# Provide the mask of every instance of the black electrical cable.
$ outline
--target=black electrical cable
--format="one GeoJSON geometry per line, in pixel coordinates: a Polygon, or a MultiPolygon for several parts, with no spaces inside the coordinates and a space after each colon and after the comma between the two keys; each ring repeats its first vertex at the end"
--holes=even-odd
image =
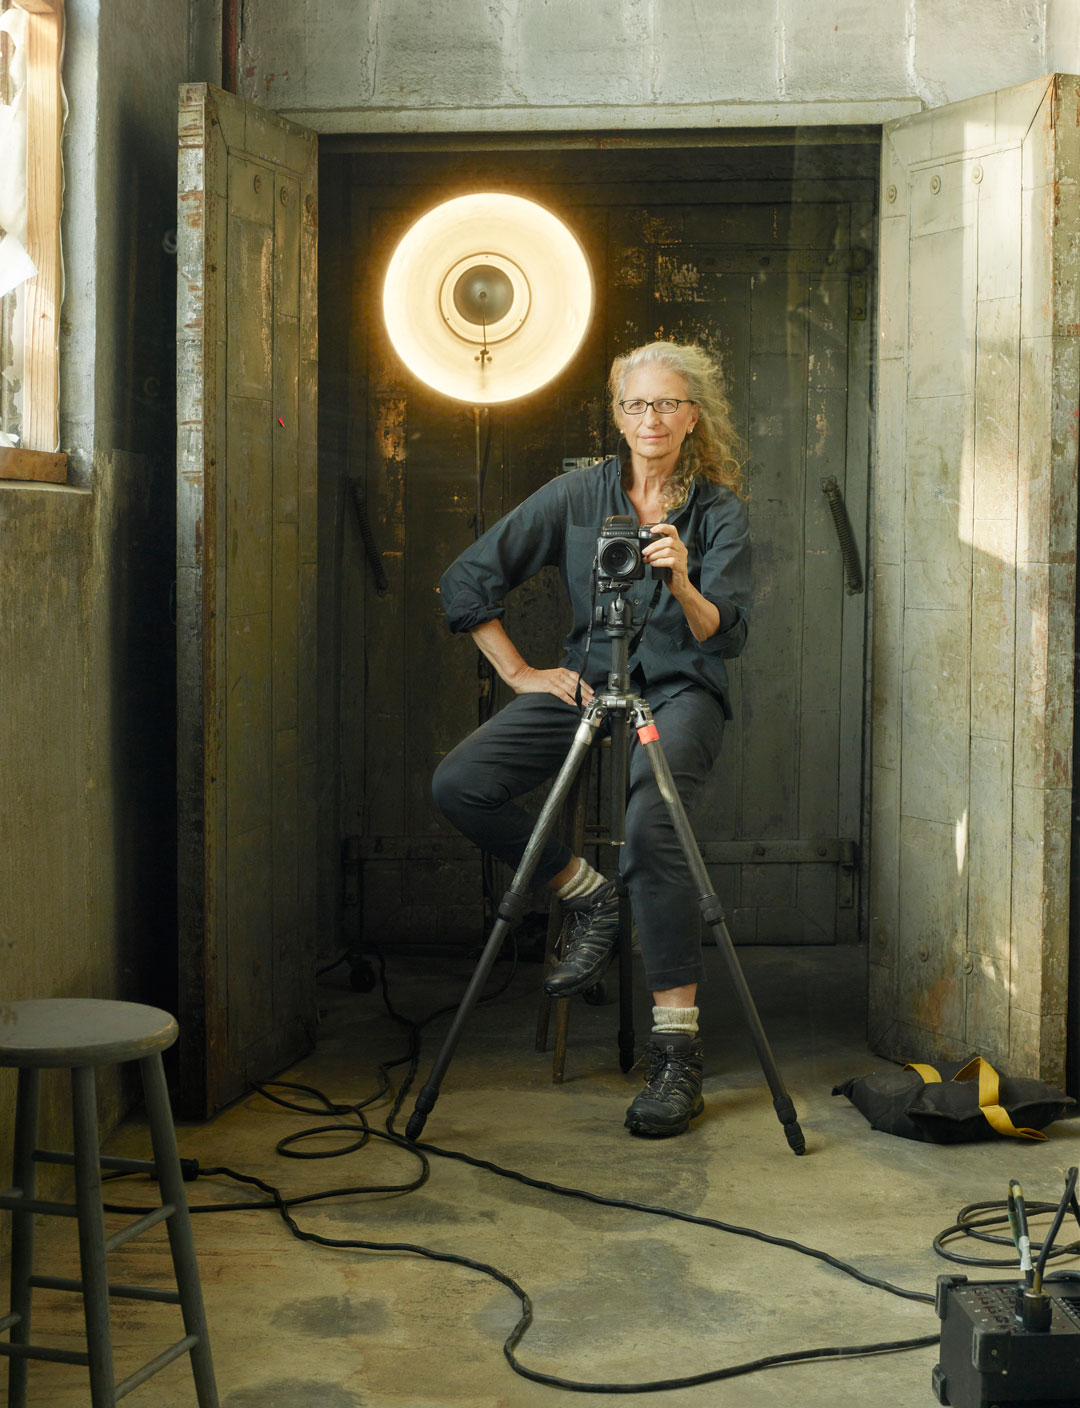
{"type": "Polygon", "coordinates": [[[1068,1170],[1065,1189],[1054,1215],[1053,1219],[1034,1269],[1033,1286],[1036,1292],[1041,1291],[1046,1263],[1052,1252],[1052,1247],[1062,1223],[1066,1212],[1070,1207],[1076,1212],[1078,1224],[1080,1221],[1080,1208],[1078,1208],[1075,1193],[1078,1175],[1078,1168],[1074,1166],[1068,1170]]]}
{"type": "MultiPolygon", "coordinates": [[[[1015,1248],[1012,1236],[999,1235],[983,1229],[1008,1225],[1007,1203],[1003,1200],[971,1203],[960,1209],[953,1224],[939,1232],[933,1240],[933,1249],[942,1258],[963,1265],[988,1268],[1017,1268],[1020,1263],[1016,1254],[1004,1259],[966,1255],[946,1245],[954,1239],[969,1238],[984,1243],[1015,1248]],[[986,1217],[976,1217],[980,1213],[988,1213],[986,1217]]],[[[1026,1215],[1029,1220],[1035,1216],[1061,1213],[1043,1242],[1031,1241],[1032,1255],[1041,1250],[1044,1255],[1043,1266],[1048,1259],[1077,1255],[1080,1250],[1080,1240],[1054,1248],[1053,1244],[1066,1210],[1072,1206],[1080,1226],[1080,1206],[1076,1206],[1075,1181],[1073,1189],[1067,1188],[1061,1203],[1039,1202],[1026,1202],[1026,1215]]]]}
{"type": "MultiPolygon", "coordinates": [[[[412,1185],[364,1185],[287,1198],[272,1183],[221,1165],[196,1170],[201,1177],[224,1176],[256,1187],[267,1195],[267,1201],[194,1206],[191,1213],[275,1208],[295,1238],[332,1249],[407,1253],[477,1271],[497,1281],[518,1296],[522,1311],[503,1348],[509,1366],[523,1378],[568,1391],[610,1394],[645,1393],[692,1387],[745,1375],[771,1367],[810,1361],[869,1356],[929,1347],[938,1343],[938,1334],[900,1340],[789,1351],[693,1375],[621,1384],[579,1381],[548,1374],[523,1364],[514,1353],[533,1321],[532,1300],[518,1282],[497,1267],[456,1254],[436,1251],[418,1244],[328,1237],[302,1229],[288,1210],[302,1204],[366,1192],[409,1191],[426,1180],[426,1172],[412,1185]]],[[[909,1298],[932,1302],[934,1297],[893,1287],[815,1249],[749,1229],[744,1229],[659,1207],[613,1199],[534,1180],[525,1175],[451,1151],[411,1144],[402,1137],[371,1129],[371,1136],[385,1139],[422,1157],[427,1151],[458,1159],[541,1188],[611,1206],[685,1220],[740,1233],[814,1256],[869,1284],[909,1298]]],[[[107,1210],[129,1212],[137,1209],[121,1206],[107,1210]]]]}
{"type": "MultiPolygon", "coordinates": [[[[409,1033],[405,1055],[379,1064],[380,1088],[375,1094],[351,1104],[334,1102],[313,1086],[275,1081],[253,1087],[266,1098],[287,1109],[318,1116],[353,1117],[359,1124],[321,1124],[285,1137],[276,1146],[281,1156],[297,1158],[332,1157],[358,1150],[373,1139],[385,1140],[419,1160],[421,1167],[417,1177],[407,1183],[353,1186],[286,1198],[277,1187],[260,1178],[219,1165],[202,1169],[196,1161],[184,1160],[185,1176],[226,1177],[258,1189],[267,1197],[256,1201],[191,1206],[192,1214],[273,1208],[298,1240],[334,1249],[405,1253],[473,1270],[492,1278],[512,1292],[521,1303],[521,1313],[502,1350],[513,1372],[534,1382],[574,1392],[614,1394],[644,1393],[704,1385],[785,1364],[877,1355],[928,1347],[938,1343],[938,1334],[893,1341],[789,1351],[697,1374],[639,1383],[590,1383],[547,1374],[521,1363],[514,1353],[533,1321],[532,1299],[511,1276],[490,1264],[410,1243],[331,1238],[301,1228],[289,1210],[298,1206],[363,1193],[406,1193],[420,1188],[430,1176],[430,1155],[451,1159],[537,1189],[607,1207],[659,1216],[753,1239],[810,1256],[867,1285],[902,1298],[932,1304],[935,1296],[901,1287],[865,1273],[824,1251],[750,1228],[665,1207],[616,1198],[539,1179],[459,1151],[407,1140],[392,1127],[418,1071],[421,1031],[439,1017],[457,1009],[455,1005],[444,1006],[418,1022],[398,1014],[390,999],[383,954],[377,953],[381,985],[386,1012],[409,1033]],[[402,1064],[408,1067],[382,1131],[371,1127],[364,1110],[389,1090],[389,1071],[402,1064]],[[345,1132],[352,1142],[346,1147],[312,1154],[294,1148],[302,1140],[345,1132]],[[304,1105],[273,1093],[273,1089],[292,1089],[314,1097],[316,1106],[304,1105]]],[[[106,1211],[127,1213],[145,1211],[126,1205],[106,1205],[106,1211]]],[[[505,990],[510,979],[480,1000],[488,1002],[505,990]]]]}

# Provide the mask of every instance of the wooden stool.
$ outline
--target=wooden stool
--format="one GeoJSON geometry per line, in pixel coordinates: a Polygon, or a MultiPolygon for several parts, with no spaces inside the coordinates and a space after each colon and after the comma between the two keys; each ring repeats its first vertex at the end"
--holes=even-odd
{"type": "Polygon", "coordinates": [[[28,1360],[34,1359],[89,1366],[92,1408],[112,1408],[122,1397],[184,1353],[189,1353],[199,1408],[219,1408],[192,1234],[161,1053],[174,1042],[179,1031],[175,1019],[160,1009],[126,1002],[84,999],[51,999],[0,1005],[0,1066],[19,1068],[12,1187],[0,1195],[0,1207],[12,1212],[11,1310],[0,1322],[0,1331],[10,1331],[10,1343],[0,1342],[0,1353],[9,1356],[9,1408],[26,1408],[28,1360]],[[153,1161],[100,1156],[94,1067],[129,1061],[139,1062],[154,1156],[153,1161]],[[181,1305],[186,1335],[117,1385],[114,1380],[109,1295],[181,1305]],[[164,1220],[167,1224],[177,1291],[108,1284],[106,1254],[164,1220]],[[83,1352],[50,1349],[30,1344],[31,1300],[34,1288],[80,1291],[84,1300],[87,1350],[83,1352]],[[106,1238],[101,1193],[101,1168],[154,1174],[161,1188],[162,1206],[106,1238]],[[39,1071],[46,1067],[71,1069],[74,1153],[62,1153],[36,1148],[39,1071]],[[37,1214],[77,1217],[81,1272],[79,1281],[34,1274],[33,1263],[34,1219],[37,1214]],[[33,1195],[36,1162],[75,1165],[76,1204],[39,1201],[33,1195]]]}
{"type": "MultiPolygon", "coordinates": [[[[618,944],[620,1021],[618,1034],[619,1064],[624,1074],[631,1069],[634,1059],[631,929],[629,900],[617,881],[619,892],[619,935],[618,944]]],[[[585,816],[589,785],[590,753],[582,765],[563,804],[560,829],[575,855],[582,855],[586,844],[586,831],[593,833],[589,844],[598,846],[606,843],[606,828],[586,825],[585,816]]],[[[541,990],[536,1037],[536,1051],[546,1051],[551,1012],[554,1005],[556,1017],[552,1075],[553,1083],[561,1083],[564,1078],[571,998],[554,999],[541,990]]],[[[544,964],[545,976],[555,957],[561,957],[565,940],[565,917],[557,900],[553,899],[549,911],[544,964]]],[[[609,747],[611,741],[605,738],[600,746],[609,747]]]]}

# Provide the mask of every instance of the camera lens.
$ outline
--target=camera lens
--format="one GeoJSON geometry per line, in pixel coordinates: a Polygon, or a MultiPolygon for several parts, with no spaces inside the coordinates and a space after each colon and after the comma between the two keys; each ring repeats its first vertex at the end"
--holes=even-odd
{"type": "Polygon", "coordinates": [[[640,556],[635,545],[625,540],[618,539],[604,544],[599,556],[599,568],[604,575],[614,578],[625,577],[637,566],[640,556]]]}

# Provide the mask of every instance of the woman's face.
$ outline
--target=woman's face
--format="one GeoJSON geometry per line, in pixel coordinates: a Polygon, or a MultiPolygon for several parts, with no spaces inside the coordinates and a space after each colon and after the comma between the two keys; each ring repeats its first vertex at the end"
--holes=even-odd
{"type": "Polygon", "coordinates": [[[684,439],[698,420],[700,411],[697,405],[687,400],[688,388],[685,380],[678,372],[655,366],[644,366],[628,375],[620,401],[639,399],[651,402],[666,399],[681,401],[676,411],[661,415],[651,404],[641,415],[629,415],[619,409],[616,419],[635,459],[661,465],[668,459],[673,468],[684,439]]]}

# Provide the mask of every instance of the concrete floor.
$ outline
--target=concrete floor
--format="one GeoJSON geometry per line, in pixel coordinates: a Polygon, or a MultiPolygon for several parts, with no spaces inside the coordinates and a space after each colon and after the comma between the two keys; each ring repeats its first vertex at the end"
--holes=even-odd
{"type": "MultiPolygon", "coordinates": [[[[1080,1160],[1080,1121],[1057,1124],[1046,1144],[991,1143],[936,1148],[875,1134],[846,1100],[830,1097],[833,1083],[877,1067],[863,1042],[863,953],[849,949],[742,949],[743,966],[809,1143],[803,1159],[790,1153],[715,950],[709,949],[712,980],[703,996],[707,1110],[686,1137],[658,1142],[636,1140],[622,1128],[622,1113],[641,1077],[618,1072],[614,1046],[615,1008],[574,1003],[566,1084],[552,1086],[549,1058],[532,1050],[540,968],[523,964],[505,995],[473,1014],[423,1138],[557,1182],[699,1213],[811,1244],[901,1286],[930,1291],[945,1264],[931,1250],[931,1239],[969,1201],[1003,1198],[1009,1176],[1020,1177],[1030,1199],[1058,1198],[1065,1168],[1080,1160]]],[[[526,1364],[546,1372],[587,1381],[648,1381],[695,1373],[791,1349],[919,1336],[937,1331],[933,1308],[891,1296],[789,1250],[641,1213],[604,1208],[538,1191],[448,1160],[434,1159],[426,1186],[411,1194],[357,1195],[297,1209],[300,1225],[328,1237],[417,1243],[495,1265],[521,1283],[534,1300],[535,1320],[518,1353],[526,1364]]],[[[194,1225],[223,1408],[528,1408],[582,1399],[512,1374],[501,1348],[520,1311],[512,1292],[472,1270],[399,1253],[323,1249],[293,1240],[273,1212],[251,1211],[197,1216],[194,1225]]],[[[324,1120],[288,1112],[255,1093],[206,1125],[179,1128],[182,1154],[263,1177],[293,1196],[325,1188],[407,1181],[417,1168],[411,1155],[380,1142],[332,1162],[284,1160],[274,1150],[282,1136],[324,1120]]],[[[824,1408],[869,1403],[908,1408],[935,1403],[930,1384],[935,1348],[856,1360],[787,1366],[718,1384],[620,1397],[629,1404],[824,1408]]],[[[284,1077],[316,1086],[337,1101],[357,1101],[376,1089],[376,1063],[404,1051],[403,1031],[386,1016],[379,993],[353,994],[340,968],[321,991],[324,1017],[318,1050],[284,1077]]],[[[456,998],[470,969],[465,961],[417,959],[388,966],[392,997],[399,1010],[415,1017],[456,998]]],[[[123,1374],[174,1337],[171,1310],[120,1301],[114,1312],[115,1351],[123,1374]]],[[[90,1403],[84,1370],[39,1364],[30,1371],[33,1408],[72,1408],[90,1403]]],[[[164,1240],[155,1233],[113,1255],[110,1272],[117,1281],[169,1281],[164,1240]]],[[[75,1345],[81,1312],[72,1298],[38,1294],[34,1340],[75,1345]]],[[[187,1408],[196,1402],[185,1358],[126,1400],[158,1408],[187,1408]]],[[[74,1250],[52,1222],[39,1247],[53,1274],[72,1274],[74,1250]]],[[[192,1205],[236,1201],[234,1184],[203,1178],[189,1188],[192,1205]]],[[[144,1152],[142,1129],[133,1121],[110,1142],[113,1152],[144,1152]]],[[[427,1033],[420,1073],[426,1077],[448,1018],[427,1033]]],[[[115,1197],[139,1201],[139,1183],[115,1184],[115,1197]]],[[[371,1110],[379,1127],[388,1108],[385,1100],[371,1110]]],[[[637,1028],[648,1030],[642,997],[637,1028]]]]}

